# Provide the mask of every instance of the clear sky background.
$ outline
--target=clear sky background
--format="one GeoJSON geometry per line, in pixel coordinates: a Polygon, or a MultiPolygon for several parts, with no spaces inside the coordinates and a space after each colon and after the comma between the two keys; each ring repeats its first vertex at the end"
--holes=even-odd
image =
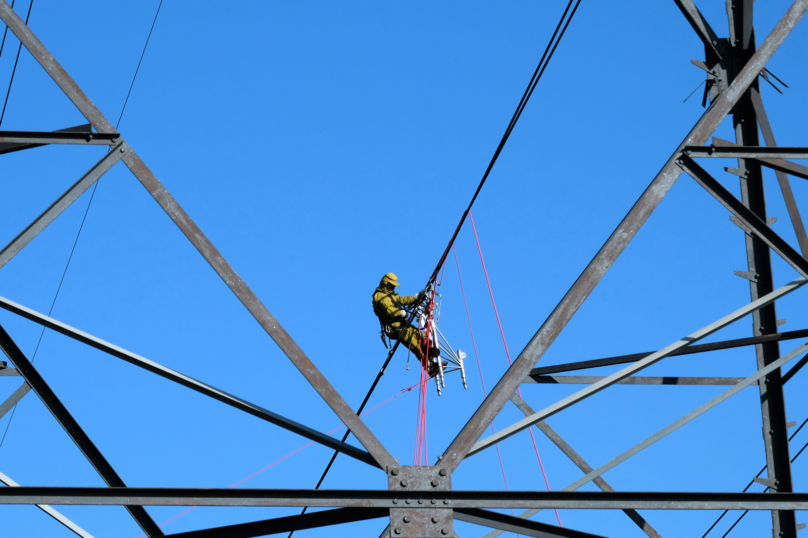
{"type": "MultiPolygon", "coordinates": [[[[222,2],[165,0],[119,130],[347,401],[358,407],[385,356],[370,296],[384,272],[398,273],[405,295],[423,287],[458,223],[566,3],[560,0],[496,2],[222,2]]],[[[703,58],[703,47],[672,1],[626,0],[618,3],[584,0],[474,208],[475,221],[511,356],[516,357],[702,113],[701,90],[683,104],[705,75],[689,61],[703,58]]],[[[341,423],[124,166],[119,163],[100,183],[52,314],[57,319],[326,433],[341,423]]],[[[45,332],[34,364],[129,486],[228,487],[305,445],[307,440],[61,336],[45,332]]],[[[538,365],[657,350],[748,303],[748,283],[732,272],[746,269],[744,237],[723,208],[688,177],[683,176],[538,365]]],[[[765,463],[757,388],[750,388],[603,476],[617,490],[740,491],[765,463]]],[[[35,0],[29,25],[113,124],[119,115],[159,2],[82,2],[35,0]]],[[[727,388],[615,386],[547,421],[592,465],[599,466],[727,388]]],[[[0,470],[23,485],[102,486],[103,482],[36,397],[29,393],[17,409],[0,449],[0,470]]],[[[44,147],[1,157],[0,243],[4,245],[104,154],[103,148],[44,147]]],[[[429,461],[441,453],[484,398],[454,261],[451,257],[443,279],[441,328],[454,345],[468,352],[468,390],[451,374],[441,398],[431,385],[427,403],[429,461]]],[[[0,272],[0,295],[48,313],[90,198],[88,192],[0,272]]],[[[2,129],[51,130],[86,123],[26,50],[22,50],[2,129]]],[[[781,96],[761,81],[763,96],[779,145],[805,146],[807,20],[800,23],[768,66],[791,87],[781,96]]],[[[471,229],[467,224],[457,239],[457,250],[484,382],[490,391],[508,366],[471,229]]],[[[418,393],[411,390],[370,413],[365,421],[402,465],[412,462],[418,393]]],[[[748,376],[755,371],[753,348],[665,359],[646,375],[748,376]]],[[[332,452],[314,444],[239,485],[262,488],[313,488],[332,452]]],[[[545,490],[530,438],[523,432],[499,445],[509,489],[545,490]]],[[[137,538],[141,530],[120,507],[62,507],[63,512],[97,537],[137,538]]],[[[171,533],[293,514],[299,510],[198,508],[164,526],[171,533]]],[[[644,535],[619,511],[560,511],[563,526],[612,537],[644,535]]],[[[0,507],[4,536],[71,536],[35,507],[0,507]]],[[[463,463],[452,478],[455,489],[503,489],[496,450],[488,450],[463,463]]],[[[664,537],[703,536],[717,512],[643,512],[664,537]]],[[[329,488],[386,488],[381,473],[342,455],[323,486],[329,488]]],[[[376,407],[418,381],[417,368],[399,351],[369,404],[376,407]]],[[[535,435],[551,488],[560,490],[582,474],[545,436],[535,435]]],[[[41,327],[1,311],[0,321],[30,358],[36,349],[41,327]]],[[[780,218],[772,228],[797,245],[773,172],[765,172],[769,214],[780,218]]],[[[804,289],[777,303],[784,330],[805,329],[804,289]]],[[[387,521],[379,520],[303,532],[299,536],[379,536],[387,521]]],[[[530,385],[521,394],[535,409],[541,409],[582,386],[530,385]]],[[[800,423],[808,417],[805,373],[787,384],[788,419],[800,423]]],[[[759,43],[785,12],[789,0],[755,3],[759,43]]],[[[750,513],[733,533],[737,536],[769,536],[770,514],[750,513]]],[[[719,36],[728,36],[724,1],[698,2],[719,36]]],[[[19,42],[10,34],[0,61],[0,89],[6,89],[19,42]]],[[[719,340],[752,335],[748,317],[710,337],[719,340]]],[[[736,195],[738,179],[722,171],[729,161],[704,164],[736,195]]],[[[773,255],[776,286],[791,281],[797,274],[773,255]]],[[[794,464],[795,490],[806,491],[807,455],[794,464]]],[[[510,403],[493,424],[500,429],[522,417],[510,403]]],[[[185,508],[148,508],[159,524],[183,512],[185,508]]],[[[457,522],[462,538],[481,537],[488,529],[457,522]]],[[[798,202],[808,201],[808,184],[791,179],[798,202]]],[[[17,389],[15,378],[2,378],[0,399],[17,389]]],[[[792,454],[808,441],[808,427],[793,440],[792,454]]],[[[720,536],[738,515],[729,515],[710,536],[720,536]]],[[[535,519],[555,523],[555,514],[546,510],[535,519]]],[[[716,135],[733,139],[728,120],[716,135]]],[[[24,17],[29,2],[18,0],[16,8],[24,17]]],[[[588,372],[605,376],[616,367],[588,372]]],[[[783,354],[803,342],[789,341],[783,354]]]]}

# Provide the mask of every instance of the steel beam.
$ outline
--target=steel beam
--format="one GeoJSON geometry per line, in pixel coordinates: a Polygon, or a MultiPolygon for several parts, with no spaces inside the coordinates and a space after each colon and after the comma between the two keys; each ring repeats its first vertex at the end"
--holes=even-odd
{"type": "MultiPolygon", "coordinates": [[[[808,256],[808,237],[786,173],[781,170],[775,170],[777,179],[792,223],[803,257],[808,256]]],[[[777,144],[760,94],[758,88],[754,87],[750,89],[750,97],[761,133],[767,146],[774,148],[777,144]]]]}
{"type": "Polygon", "coordinates": [[[718,49],[719,41],[718,37],[704,18],[695,5],[692,0],[673,0],[680,9],[698,36],[702,41],[706,49],[712,51],[719,60],[722,56],[718,49]]]}
{"type": "MultiPolygon", "coordinates": [[[[654,377],[630,376],[614,384],[639,385],[663,385],[678,386],[707,385],[712,386],[729,385],[733,385],[742,380],[744,378],[730,377],[682,377],[676,376],[654,377]]],[[[603,380],[606,376],[528,376],[524,383],[527,384],[592,384],[603,380]]]]}
{"type": "Polygon", "coordinates": [[[77,126],[50,132],[40,133],[36,132],[18,131],[0,131],[0,154],[9,153],[33,148],[42,145],[31,139],[31,134],[42,134],[46,136],[54,135],[56,133],[74,133],[74,136],[81,136],[76,133],[84,133],[85,140],[87,135],[92,133],[92,127],[89,123],[77,126]],[[14,135],[21,135],[15,139],[14,135]],[[10,134],[12,138],[6,138],[10,134]]]}
{"type": "Polygon", "coordinates": [[[22,487],[18,488],[0,488],[0,505],[24,505],[39,504],[62,505],[125,505],[134,503],[145,506],[229,506],[252,507],[296,507],[397,508],[408,500],[426,511],[432,510],[473,508],[584,509],[686,510],[770,510],[775,509],[808,510],[808,493],[657,492],[521,491],[445,491],[434,497],[437,504],[431,504],[432,495],[424,491],[400,491],[353,489],[348,490],[256,489],[205,488],[201,489],[155,488],[22,487]],[[416,504],[420,500],[431,499],[421,505],[416,504]]]}
{"type": "Polygon", "coordinates": [[[784,385],[797,373],[798,373],[803,366],[808,362],[808,355],[801,359],[786,373],[782,377],[781,383],[784,385]]]}
{"type": "Polygon", "coordinates": [[[171,534],[171,538],[219,538],[223,537],[232,538],[251,538],[268,535],[309,529],[386,517],[389,515],[389,510],[381,508],[339,508],[335,509],[246,523],[186,532],[171,534]]]}
{"type": "Polygon", "coordinates": [[[501,410],[529,372],[573,316],[679,177],[681,170],[676,164],[676,160],[684,146],[703,145],[709,137],[746,91],[786,37],[808,9],[808,0],[796,0],[727,90],[721,93],[674,152],[643,194],[528,344],[451,444],[442,457],[442,463],[451,470],[457,467],[494,418],[501,410]]]}
{"type": "Polygon", "coordinates": [[[750,146],[706,146],[701,145],[697,146],[688,146],[684,148],[684,154],[694,158],[704,158],[708,157],[717,158],[754,159],[808,159],[808,148],[784,147],[750,146]]]}
{"type": "Polygon", "coordinates": [[[0,406],[0,418],[4,417],[6,413],[12,409],[31,389],[30,385],[26,382],[22,382],[24,383],[0,406]]]}
{"type": "MultiPolygon", "coordinates": [[[[688,346],[670,355],[675,356],[719,350],[799,338],[808,337],[808,329],[737,339],[688,346]]],[[[640,360],[655,352],[648,352],[631,354],[608,358],[546,366],[532,369],[529,375],[532,377],[555,373],[565,372],[633,362],[640,360]]]]}
{"type": "MultiPolygon", "coordinates": [[[[545,422],[540,422],[533,425],[543,433],[585,474],[590,473],[593,469],[563,438],[545,422]]],[[[651,538],[662,538],[660,534],[641,516],[634,509],[623,509],[624,513],[646,534],[651,538]]],[[[530,415],[536,412],[517,394],[514,393],[510,400],[526,415],[530,415]]],[[[611,492],[616,491],[600,476],[593,478],[593,481],[598,488],[606,492],[611,492]]],[[[488,533],[484,538],[492,538],[502,533],[499,532],[488,533]]]]}
{"type": "MultiPolygon", "coordinates": [[[[15,366],[46,407],[67,433],[102,478],[110,487],[125,488],[125,484],[105,458],[26,357],[17,346],[2,326],[0,326],[0,349],[15,366]]],[[[158,537],[164,534],[142,506],[128,502],[123,503],[130,514],[149,537],[158,537]]],[[[55,504],[46,502],[36,502],[35,504],[55,504]]],[[[10,490],[18,488],[7,488],[10,490]]]]}
{"type": "Polygon", "coordinates": [[[108,146],[116,144],[120,140],[120,135],[116,133],[92,133],[90,124],[79,126],[51,132],[19,131],[0,131],[0,154],[8,153],[53,144],[84,145],[104,145],[108,146]]]}
{"type": "Polygon", "coordinates": [[[358,448],[279,415],[254,404],[161,365],[155,362],[96,337],[2,297],[0,297],[0,307],[54,331],[90,346],[174,382],[297,434],[373,466],[379,466],[370,454],[358,448]]]}
{"type": "MultiPolygon", "coordinates": [[[[93,536],[62,514],[50,506],[43,504],[38,504],[37,507],[45,513],[74,533],[83,538],[93,538],[93,536]]],[[[6,475],[0,472],[0,482],[9,487],[20,487],[20,485],[6,475]]]]}
{"type": "Polygon", "coordinates": [[[0,269],[6,264],[20,251],[74,202],[119,161],[123,157],[124,147],[119,144],[114,147],[100,159],[97,163],[19,234],[5,247],[0,252],[0,269]]]}
{"type": "Polygon", "coordinates": [[[808,261],[797,252],[784,240],[777,234],[748,207],[736,198],[706,171],[688,156],[684,155],[678,161],[684,170],[736,217],[747,230],[759,238],[804,277],[808,278],[808,261]]]}
{"type": "Polygon", "coordinates": [[[568,407],[593,395],[613,384],[659,361],[668,356],[674,351],[706,337],[720,329],[760,309],[804,285],[808,281],[804,278],[799,278],[786,285],[703,328],[673,343],[659,351],[561,400],[539,412],[525,418],[476,443],[468,452],[468,456],[475,454],[527,428],[531,425],[544,420],[568,407]]]}
{"type": "Polygon", "coordinates": [[[802,179],[808,179],[808,167],[780,159],[759,159],[755,161],[762,166],[778,171],[798,177],[802,179]]]}
{"type": "MultiPolygon", "coordinates": [[[[126,142],[122,141],[126,149],[123,159],[127,166],[247,309],[365,448],[382,468],[397,465],[395,460],[284,329],[187,214],[135,152],[130,150],[126,142]]],[[[117,133],[112,125],[90,100],[8,4],[4,0],[0,0],[0,17],[74,104],[100,133],[117,133]]]]}
{"type": "Polygon", "coordinates": [[[521,535],[539,538],[604,538],[600,535],[597,535],[524,519],[513,516],[481,509],[454,509],[454,519],[521,535]]]}

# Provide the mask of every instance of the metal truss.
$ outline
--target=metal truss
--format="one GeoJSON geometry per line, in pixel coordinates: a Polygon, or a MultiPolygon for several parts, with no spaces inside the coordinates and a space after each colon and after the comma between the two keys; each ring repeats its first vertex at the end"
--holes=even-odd
{"type": "Polygon", "coordinates": [[[0,17],[90,123],[53,132],[0,131],[0,154],[51,144],[108,146],[108,153],[0,251],[0,269],[119,161],[134,175],[361,444],[364,450],[331,437],[2,297],[1,308],[120,359],[382,470],[389,481],[387,490],[226,489],[129,488],[1,325],[0,348],[15,368],[0,368],[0,377],[22,377],[24,383],[0,408],[0,418],[32,389],[109,486],[101,488],[22,487],[1,473],[0,504],[36,505],[79,536],[91,536],[53,509],[52,505],[123,505],[148,537],[164,536],[144,506],[298,506],[331,508],[324,511],[177,534],[184,537],[230,536],[251,537],[379,518],[390,521],[382,536],[432,538],[454,536],[454,519],[494,529],[490,537],[509,531],[536,537],[583,537],[595,535],[527,520],[529,516],[547,508],[622,510],[649,537],[661,536],[636,510],[696,510],[739,509],[772,511],[774,536],[797,537],[796,510],[808,510],[808,493],[793,493],[782,386],[808,361],[808,341],[781,357],[778,342],[808,337],[808,329],[777,334],[775,303],[808,283],[808,240],[787,176],[808,179],[808,169],[787,159],[808,159],[808,148],[777,148],[756,84],[768,61],[808,9],[808,0],[796,0],[760,46],[755,47],[751,0],[729,0],[730,39],[718,38],[691,0],[674,0],[705,45],[705,62],[695,62],[707,71],[711,105],[675,150],[643,194],[433,467],[400,466],[144,163],[6,2],[0,0],[0,17]],[[735,222],[746,232],[751,297],[749,304],[657,351],[537,368],[537,363],[684,171],[733,214],[735,222]],[[751,385],[760,389],[770,493],[648,492],[617,492],[600,475],[751,385]],[[594,469],[544,420],[615,384],[680,385],[727,385],[726,391],[601,466],[594,469]],[[530,426],[544,433],[585,475],[559,492],[452,490],[451,475],[465,459],[530,426]],[[641,377],[634,374],[668,357],[755,345],[759,370],[745,378],[641,377]],[[798,240],[801,254],[769,228],[762,190],[762,167],[775,169],[798,240]],[[537,412],[515,392],[522,383],[571,383],[587,387],[537,412]],[[695,161],[700,158],[737,158],[738,168],[729,170],[741,178],[742,197],[739,201],[695,161]],[[755,336],[710,344],[695,343],[749,314],[754,318],[755,336]],[[481,440],[482,434],[510,400],[526,415],[524,419],[481,440]],[[769,252],[773,251],[800,274],[800,278],[774,290],[769,252]],[[731,113],[736,129],[736,144],[715,138],[712,145],[705,145],[719,124],[731,113]],[[628,365],[608,376],[558,376],[553,374],[619,364],[628,365]],[[518,518],[489,510],[520,507],[526,510],[518,518]],[[591,480],[601,492],[575,491],[591,480]],[[794,359],[798,362],[783,376],[780,368],[794,359]],[[767,146],[758,144],[758,126],[767,146]]]}

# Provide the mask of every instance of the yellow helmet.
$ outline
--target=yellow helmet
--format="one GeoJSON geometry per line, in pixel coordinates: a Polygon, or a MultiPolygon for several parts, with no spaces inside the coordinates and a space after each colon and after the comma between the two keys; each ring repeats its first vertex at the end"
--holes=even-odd
{"type": "Polygon", "coordinates": [[[380,283],[382,287],[390,284],[394,286],[394,287],[398,287],[399,285],[397,277],[393,272],[385,274],[380,283]]]}

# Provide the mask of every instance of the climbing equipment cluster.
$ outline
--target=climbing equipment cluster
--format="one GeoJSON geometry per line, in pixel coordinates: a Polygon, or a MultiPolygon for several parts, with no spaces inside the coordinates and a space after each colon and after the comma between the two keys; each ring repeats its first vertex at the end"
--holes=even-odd
{"type": "Polygon", "coordinates": [[[442,388],[446,387],[444,374],[459,371],[464,389],[467,389],[467,384],[463,359],[467,356],[462,350],[455,351],[438,327],[440,315],[441,295],[436,292],[434,284],[430,284],[421,295],[421,299],[412,305],[403,307],[417,323],[418,329],[422,334],[421,347],[422,356],[426,358],[423,365],[430,377],[434,377],[438,395],[442,395],[442,388]]]}

